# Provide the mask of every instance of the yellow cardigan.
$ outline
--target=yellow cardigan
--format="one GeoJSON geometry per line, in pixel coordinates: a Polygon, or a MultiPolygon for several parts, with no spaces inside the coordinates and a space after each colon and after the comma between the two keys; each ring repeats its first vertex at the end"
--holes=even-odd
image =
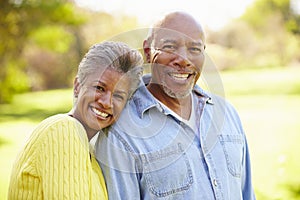
{"type": "Polygon", "coordinates": [[[26,199],[30,200],[45,199],[57,200],[64,199],[68,199],[72,200],[79,199],[91,199],[104,200],[108,199],[105,182],[100,168],[90,147],[85,129],[76,119],[65,114],[60,114],[48,118],[41,122],[33,132],[27,143],[18,156],[14,164],[12,171],[8,195],[8,200],[22,200],[26,199]]]}

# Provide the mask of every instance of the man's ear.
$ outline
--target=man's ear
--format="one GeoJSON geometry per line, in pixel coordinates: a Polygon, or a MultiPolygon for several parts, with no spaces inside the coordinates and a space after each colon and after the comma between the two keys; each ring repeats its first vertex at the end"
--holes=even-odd
{"type": "Polygon", "coordinates": [[[74,98],[75,96],[77,98],[81,87],[80,83],[77,76],[76,76],[74,80],[74,84],[73,82],[74,86],[73,90],[74,94],[74,98]]]}
{"type": "Polygon", "coordinates": [[[147,63],[150,63],[151,59],[151,48],[149,42],[146,40],[144,40],[143,45],[143,49],[145,57],[147,63]]]}

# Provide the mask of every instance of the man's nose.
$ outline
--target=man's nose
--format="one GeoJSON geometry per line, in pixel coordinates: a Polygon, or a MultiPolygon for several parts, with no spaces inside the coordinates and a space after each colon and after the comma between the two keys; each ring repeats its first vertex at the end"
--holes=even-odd
{"type": "Polygon", "coordinates": [[[177,49],[177,54],[176,63],[181,67],[187,67],[191,65],[191,63],[189,59],[189,53],[186,47],[181,47],[177,49]]]}

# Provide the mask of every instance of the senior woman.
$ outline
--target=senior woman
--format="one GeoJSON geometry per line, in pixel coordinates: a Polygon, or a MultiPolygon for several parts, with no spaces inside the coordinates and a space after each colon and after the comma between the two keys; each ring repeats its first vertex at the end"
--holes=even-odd
{"type": "Polygon", "coordinates": [[[139,52],[120,42],[111,42],[107,41],[95,45],[91,47],[79,65],[77,75],[74,81],[74,104],[72,110],[68,113],[54,115],[42,121],[35,129],[15,161],[12,171],[9,188],[8,199],[103,199],[108,199],[105,183],[101,170],[94,156],[92,147],[89,142],[96,133],[103,129],[107,128],[114,123],[130,97],[138,86],[142,71],[141,67],[142,61],[142,57],[139,52]]]}

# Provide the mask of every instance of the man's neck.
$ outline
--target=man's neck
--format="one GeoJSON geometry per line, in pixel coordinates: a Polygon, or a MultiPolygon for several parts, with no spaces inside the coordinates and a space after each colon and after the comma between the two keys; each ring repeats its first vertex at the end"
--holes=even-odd
{"type": "Polygon", "coordinates": [[[157,84],[150,83],[147,87],[147,88],[153,96],[166,106],[177,114],[184,119],[188,120],[190,118],[192,103],[191,95],[186,96],[188,97],[180,98],[175,98],[171,97],[165,93],[161,87],[157,84]]]}

